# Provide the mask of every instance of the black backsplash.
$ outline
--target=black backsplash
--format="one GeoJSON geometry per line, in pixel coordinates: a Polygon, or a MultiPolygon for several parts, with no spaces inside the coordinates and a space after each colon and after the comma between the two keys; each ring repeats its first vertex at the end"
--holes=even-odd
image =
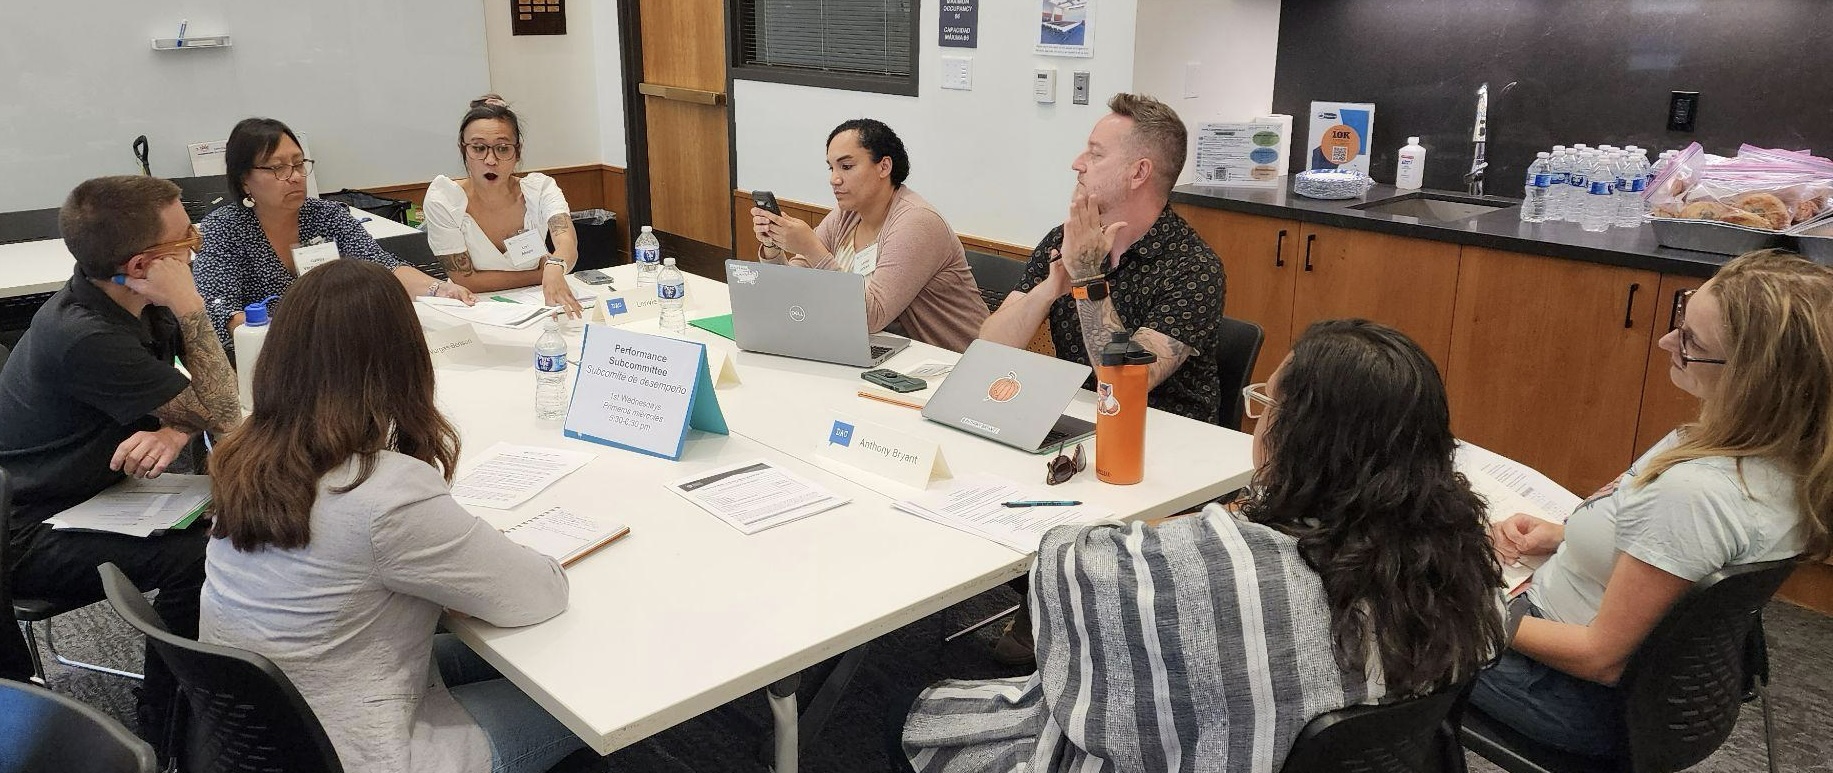
{"type": "Polygon", "coordinates": [[[1397,151],[1414,134],[1428,150],[1425,187],[1461,190],[1470,164],[1477,87],[1490,84],[1487,193],[1520,197],[1525,170],[1536,152],[1556,144],[1635,145],[1657,152],[1698,141],[1710,152],[1731,155],[1741,142],[1833,155],[1833,70],[1824,54],[1833,38],[1833,3],[1826,0],[1282,0],[1273,111],[1294,115],[1293,171],[1303,168],[1311,100],[1371,102],[1376,105],[1370,174],[1380,182],[1393,182],[1397,151]],[[1671,132],[1665,127],[1669,94],[1675,91],[1701,91],[1696,133],[1671,132]]]}

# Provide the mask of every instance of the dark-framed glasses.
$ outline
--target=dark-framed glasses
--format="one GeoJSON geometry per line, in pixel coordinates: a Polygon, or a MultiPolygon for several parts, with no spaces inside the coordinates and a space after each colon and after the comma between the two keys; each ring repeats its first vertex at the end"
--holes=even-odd
{"type": "Polygon", "coordinates": [[[1086,459],[1082,445],[1078,444],[1071,455],[1063,454],[1063,446],[1059,446],[1056,456],[1047,463],[1047,472],[1046,481],[1047,485],[1057,485],[1068,481],[1078,473],[1086,469],[1086,459]]]}
{"type": "Polygon", "coordinates": [[[1266,393],[1267,382],[1261,382],[1248,385],[1242,389],[1243,405],[1244,412],[1249,419],[1259,419],[1263,417],[1268,409],[1276,405],[1275,400],[1266,393]]]}
{"type": "Polygon", "coordinates": [[[283,181],[291,179],[296,175],[303,176],[309,176],[315,162],[311,159],[303,159],[296,163],[283,163],[264,166],[257,166],[252,168],[268,171],[276,180],[283,181]]]}
{"type": "Polygon", "coordinates": [[[203,238],[197,226],[193,224],[189,228],[187,236],[177,240],[155,244],[135,254],[151,254],[156,255],[183,251],[193,253],[201,248],[203,238]]]}
{"type": "Polygon", "coordinates": [[[518,150],[518,145],[509,143],[492,144],[478,143],[460,143],[469,157],[476,160],[483,160],[492,155],[499,159],[514,157],[518,150]]]}
{"type": "Polygon", "coordinates": [[[1688,302],[1697,290],[1689,289],[1677,293],[1673,316],[1676,330],[1679,334],[1679,357],[1683,365],[1692,364],[1701,364],[1726,365],[1728,360],[1721,358],[1699,357],[1688,353],[1698,346],[1686,324],[1685,313],[1688,302]]]}

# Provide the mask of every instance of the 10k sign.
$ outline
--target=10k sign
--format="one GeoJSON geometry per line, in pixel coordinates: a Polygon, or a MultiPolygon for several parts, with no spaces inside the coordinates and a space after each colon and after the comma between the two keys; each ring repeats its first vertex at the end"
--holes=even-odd
{"type": "Polygon", "coordinates": [[[611,326],[588,324],[572,399],[563,428],[567,436],[671,459],[679,459],[689,427],[722,435],[728,432],[708,370],[705,348],[701,343],[638,333],[611,326]]]}

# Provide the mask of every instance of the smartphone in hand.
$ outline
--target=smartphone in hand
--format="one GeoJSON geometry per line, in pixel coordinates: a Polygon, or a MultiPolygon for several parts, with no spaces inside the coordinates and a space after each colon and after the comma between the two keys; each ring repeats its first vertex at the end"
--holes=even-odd
{"type": "Polygon", "coordinates": [[[753,191],[752,195],[755,206],[776,215],[781,215],[782,213],[774,193],[770,191],[753,191]]]}

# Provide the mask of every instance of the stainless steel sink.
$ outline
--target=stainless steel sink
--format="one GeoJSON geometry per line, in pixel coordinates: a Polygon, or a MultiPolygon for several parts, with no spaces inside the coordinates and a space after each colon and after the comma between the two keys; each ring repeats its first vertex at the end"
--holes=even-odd
{"type": "Polygon", "coordinates": [[[1411,217],[1421,221],[1444,222],[1468,219],[1499,210],[1517,206],[1518,203],[1509,200],[1449,193],[1419,191],[1350,207],[1356,210],[1378,214],[1411,217]]]}

